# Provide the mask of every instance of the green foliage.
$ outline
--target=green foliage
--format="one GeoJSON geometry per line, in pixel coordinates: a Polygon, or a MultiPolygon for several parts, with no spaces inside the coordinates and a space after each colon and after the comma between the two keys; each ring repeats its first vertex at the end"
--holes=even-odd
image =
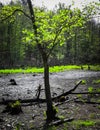
{"type": "Polygon", "coordinates": [[[94,89],[93,87],[89,87],[88,90],[89,93],[93,93],[94,89]]]}
{"type": "Polygon", "coordinates": [[[100,71],[100,65],[91,65],[91,70],[100,71]]]}
{"type": "Polygon", "coordinates": [[[10,103],[11,108],[16,108],[20,106],[21,106],[21,105],[20,101],[16,101],[15,103],[10,103]]]}
{"type": "Polygon", "coordinates": [[[74,127],[78,129],[76,130],[79,130],[82,126],[82,128],[85,127],[90,127],[95,125],[95,122],[91,120],[85,120],[87,121],[80,120],[76,120],[78,121],[74,121],[73,124],[74,127]]]}
{"type": "Polygon", "coordinates": [[[75,69],[80,69],[80,66],[74,65],[68,65],[66,66],[58,66],[50,67],[50,72],[58,72],[68,70],[75,70],[73,69],[77,70],[75,69]]]}
{"type": "Polygon", "coordinates": [[[65,118],[63,115],[59,115],[58,117],[60,120],[64,120],[65,118]]]}
{"type": "Polygon", "coordinates": [[[100,88],[98,88],[97,87],[96,92],[100,92],[100,88]]]}
{"type": "Polygon", "coordinates": [[[93,80],[92,83],[95,84],[100,84],[100,79],[96,80],[93,80]]]}
{"type": "MultiPolygon", "coordinates": [[[[44,71],[44,69],[43,68],[39,68],[33,67],[34,68],[28,67],[24,68],[26,69],[19,68],[21,69],[1,69],[0,72],[1,74],[14,73],[43,73],[44,71]]],[[[53,72],[51,73],[56,72],[60,72],[68,70],[79,70],[80,68],[80,66],[74,65],[68,65],[66,66],[54,66],[49,68],[50,72],[53,72]]],[[[85,82],[85,81],[84,80],[84,82],[85,82]]]]}
{"type": "Polygon", "coordinates": [[[19,123],[15,126],[15,130],[20,130],[21,126],[21,124],[19,123]]]}
{"type": "Polygon", "coordinates": [[[100,92],[100,88],[97,88],[89,87],[88,90],[89,93],[97,92],[98,94],[100,92]]]}
{"type": "Polygon", "coordinates": [[[44,119],[46,119],[47,118],[46,111],[43,112],[44,119]]]}
{"type": "Polygon", "coordinates": [[[53,105],[53,109],[57,114],[58,112],[58,108],[57,107],[53,105]]]}
{"type": "Polygon", "coordinates": [[[6,22],[4,21],[9,19],[11,23],[14,21],[15,21],[15,16],[12,14],[15,12],[17,12],[15,11],[22,8],[18,5],[9,6],[11,5],[6,5],[2,7],[0,13],[0,21],[6,22]]]}
{"type": "Polygon", "coordinates": [[[86,84],[86,80],[82,80],[82,84],[81,82],[82,85],[86,84]]]}
{"type": "Polygon", "coordinates": [[[50,55],[53,50],[55,46],[63,46],[65,42],[65,39],[70,37],[70,38],[74,36],[73,28],[77,27],[80,28],[83,26],[84,20],[83,16],[81,15],[81,11],[78,9],[76,9],[73,11],[67,8],[60,9],[55,12],[43,9],[35,8],[34,10],[35,14],[37,30],[37,36],[34,36],[33,32],[31,30],[25,29],[22,31],[24,35],[22,41],[27,43],[30,42],[31,44],[35,43],[36,39],[38,39],[39,45],[40,43],[47,55],[50,55]],[[70,28],[70,35],[68,35],[66,38],[64,34],[68,32],[69,33],[69,26],[70,28]]]}
{"type": "MultiPolygon", "coordinates": [[[[53,105],[53,109],[57,114],[58,112],[58,108],[57,107],[53,105]]],[[[44,111],[43,116],[44,114],[44,119],[48,118],[47,117],[46,111],[44,111]]]]}
{"type": "Polygon", "coordinates": [[[46,129],[48,130],[57,130],[57,127],[55,126],[51,126],[46,129]]]}
{"type": "MultiPolygon", "coordinates": [[[[95,13],[98,13],[98,7],[100,3],[92,3],[88,5],[86,5],[82,11],[80,9],[76,8],[72,10],[72,9],[63,5],[60,5],[59,8],[54,11],[48,10],[45,8],[34,8],[35,15],[36,17],[37,33],[37,37],[35,38],[29,18],[28,20],[29,16],[25,17],[23,11],[27,14],[28,14],[28,9],[23,7],[21,3],[22,2],[17,1],[17,2],[10,5],[4,5],[0,7],[0,37],[2,46],[0,46],[0,53],[1,61],[0,59],[1,64],[0,65],[5,67],[7,63],[9,67],[10,66],[19,65],[25,64],[30,65],[29,62],[30,61],[35,65],[36,65],[33,60],[32,62],[32,57],[36,59],[40,64],[41,62],[39,52],[36,49],[35,51],[36,43],[35,39],[38,39],[39,44],[41,44],[43,48],[43,49],[46,53],[51,55],[51,60],[55,58],[56,58],[55,63],[57,59],[58,60],[62,62],[62,61],[66,60],[67,65],[68,64],[73,63],[80,61],[82,63],[87,63],[86,56],[91,62],[94,61],[100,61],[99,54],[99,34],[96,32],[99,32],[99,28],[98,23],[97,23],[90,19],[90,17],[94,16],[95,13]],[[78,60],[74,62],[75,54],[77,51],[78,53],[76,56],[78,60]],[[77,48],[75,51],[75,38],[76,37],[77,48]],[[88,48],[86,52],[84,54],[84,49],[88,48]],[[10,55],[10,59],[8,56],[6,61],[6,55],[10,55]],[[35,54],[39,56],[35,58],[35,54]],[[90,39],[93,42],[89,43],[90,39]],[[92,38],[92,33],[93,35],[93,41],[92,38]],[[10,63],[11,61],[11,65],[9,65],[10,63]],[[91,52],[91,57],[90,55],[91,52]],[[67,58],[68,60],[65,59],[67,58]]],[[[91,66],[91,70],[100,70],[100,66],[93,68],[91,66]]]]}
{"type": "Polygon", "coordinates": [[[82,99],[82,95],[81,94],[77,94],[77,97],[80,99],[82,99]]]}

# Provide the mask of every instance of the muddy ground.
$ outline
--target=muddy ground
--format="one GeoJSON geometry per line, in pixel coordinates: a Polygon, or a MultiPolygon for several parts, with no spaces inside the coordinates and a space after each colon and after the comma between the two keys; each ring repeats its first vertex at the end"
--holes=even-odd
{"type": "MultiPolygon", "coordinates": [[[[70,94],[65,102],[61,105],[57,105],[58,111],[58,116],[62,116],[65,118],[74,118],[73,122],[78,120],[82,120],[84,121],[88,120],[90,121],[94,121],[95,125],[85,126],[84,128],[84,125],[80,126],[71,122],[66,124],[63,124],[56,128],[58,130],[63,130],[66,126],[66,130],[88,130],[99,130],[100,128],[100,103],[99,105],[100,99],[100,94],[97,94],[90,96],[86,94],[82,95],[74,94],[70,94]],[[92,103],[86,103],[83,101],[88,101],[88,100],[92,103]],[[98,104],[94,104],[91,102],[97,102],[97,103],[98,104]],[[77,102],[77,101],[81,101],[82,102],[77,102]]],[[[13,99],[31,99],[36,97],[36,91],[39,85],[41,85],[44,90],[44,88],[43,81],[44,79],[43,74],[10,74],[6,75],[0,74],[0,103],[4,98],[4,100],[13,99]],[[10,80],[11,79],[15,79],[17,84],[18,85],[11,85],[10,80]]],[[[44,113],[46,110],[46,104],[44,103],[40,104],[40,106],[37,104],[28,103],[30,104],[22,104],[22,110],[23,112],[17,115],[12,115],[8,113],[3,113],[1,112],[5,109],[5,105],[0,105],[0,130],[16,130],[18,126],[21,130],[43,130],[45,125],[45,117],[44,113]]],[[[76,90],[74,91],[77,92],[87,92],[89,87],[93,87],[95,89],[100,88],[100,84],[94,84],[93,81],[97,79],[100,79],[100,72],[91,71],[77,70],[72,70],[74,71],[70,71],[55,73],[50,73],[50,82],[52,97],[68,91],[74,87],[76,83],[80,80],[86,80],[86,84],[80,84],[76,90]]],[[[40,96],[41,98],[45,98],[43,90],[40,96]]],[[[48,130],[48,127],[44,129],[48,130]]]]}

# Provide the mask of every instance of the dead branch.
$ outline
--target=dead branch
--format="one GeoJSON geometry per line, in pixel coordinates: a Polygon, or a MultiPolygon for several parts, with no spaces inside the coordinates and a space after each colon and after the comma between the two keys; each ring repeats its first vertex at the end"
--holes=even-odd
{"type": "Polygon", "coordinates": [[[74,92],[75,90],[79,85],[80,83],[81,85],[82,81],[79,81],[75,86],[75,87],[68,91],[58,96],[53,98],[52,100],[54,101],[55,100],[59,100],[61,97],[66,96],[70,94],[72,94],[73,90],[74,92]]]}
{"type": "Polygon", "coordinates": [[[74,120],[74,118],[69,118],[67,119],[60,120],[62,119],[60,119],[50,123],[49,126],[53,126],[53,125],[57,126],[66,122],[70,122],[74,120]]]}
{"type": "Polygon", "coordinates": [[[100,92],[73,92],[68,94],[92,94],[90,95],[94,94],[92,95],[99,94],[100,94],[100,92]]]}
{"type": "Polygon", "coordinates": [[[100,104],[100,102],[87,101],[75,100],[76,103],[81,103],[84,104],[82,103],[93,104],[100,104]]]}
{"type": "MultiPolygon", "coordinates": [[[[36,98],[34,99],[24,99],[26,100],[17,99],[22,103],[27,103],[32,102],[30,103],[35,102],[42,103],[46,102],[46,99],[43,99],[39,98],[41,89],[41,87],[38,88],[38,93],[36,98]]],[[[52,98],[52,101],[59,101],[59,100],[61,97],[66,96],[72,93],[79,85],[79,83],[80,85],[82,81],[79,81],[75,86],[74,88],[56,97],[52,98]]],[[[0,103],[1,104],[8,104],[10,102],[14,102],[17,100],[5,100],[3,97],[3,99],[0,103]]]]}
{"type": "Polygon", "coordinates": [[[5,105],[11,102],[12,103],[16,101],[17,100],[21,102],[19,103],[31,103],[29,102],[33,103],[31,102],[37,102],[42,103],[46,102],[46,99],[41,99],[37,100],[37,98],[33,99],[27,99],[23,100],[19,99],[14,100],[10,99],[12,100],[7,100],[3,99],[0,103],[0,104],[4,104],[5,105]]]}

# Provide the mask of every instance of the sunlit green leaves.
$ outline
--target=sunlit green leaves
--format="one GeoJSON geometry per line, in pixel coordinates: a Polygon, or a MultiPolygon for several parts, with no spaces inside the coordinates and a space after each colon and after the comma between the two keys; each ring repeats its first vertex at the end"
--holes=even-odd
{"type": "MultiPolygon", "coordinates": [[[[10,22],[13,22],[15,20],[15,16],[12,14],[14,13],[16,9],[20,9],[20,6],[14,6],[7,5],[3,6],[0,10],[0,22],[3,21],[4,22],[9,19],[10,22]]],[[[20,12],[19,14],[21,14],[20,12]]]]}
{"type": "Polygon", "coordinates": [[[33,31],[27,29],[23,29],[22,31],[23,35],[22,42],[25,43],[32,44],[35,45],[36,41],[35,43],[35,39],[33,31]],[[33,43],[34,43],[35,44],[33,44],[33,43]]]}
{"type": "Polygon", "coordinates": [[[36,39],[38,39],[38,43],[42,45],[46,50],[47,51],[51,49],[56,45],[59,44],[61,47],[66,42],[64,41],[72,38],[75,37],[75,30],[83,28],[86,22],[86,17],[85,11],[89,12],[87,13],[90,14],[94,8],[94,6],[90,6],[90,7],[88,10],[86,7],[84,12],[84,10],[83,9],[83,13],[80,9],[76,8],[73,10],[72,10],[69,8],[64,7],[64,8],[59,9],[56,11],[55,12],[47,10],[40,8],[36,8],[34,9],[35,15],[36,24],[37,28],[37,36],[34,36],[34,32],[29,29],[23,29],[22,34],[23,32],[23,37],[22,41],[25,43],[36,44],[36,39]],[[66,34],[68,35],[65,35],[66,34]]]}

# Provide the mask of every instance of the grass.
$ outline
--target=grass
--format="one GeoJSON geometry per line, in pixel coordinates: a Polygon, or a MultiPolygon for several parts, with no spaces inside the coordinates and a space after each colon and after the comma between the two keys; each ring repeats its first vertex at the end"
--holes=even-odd
{"type": "Polygon", "coordinates": [[[82,84],[81,82],[82,85],[86,84],[86,80],[82,80],[82,84]]]}
{"type": "MultiPolygon", "coordinates": [[[[100,120],[73,120],[75,121],[63,123],[62,125],[54,126],[55,125],[51,126],[45,126],[45,130],[59,130],[57,129],[62,130],[73,130],[71,129],[76,130],[84,130],[82,129],[87,130],[89,130],[89,128],[92,130],[91,128],[93,128],[94,130],[95,126],[99,126],[100,122],[100,120]]],[[[16,126],[16,130],[20,130],[22,128],[22,124],[20,123],[19,122],[16,126]]],[[[34,127],[35,126],[30,127],[36,130],[34,127]]]]}
{"type": "MultiPolygon", "coordinates": [[[[43,73],[44,72],[44,68],[38,68],[34,67],[32,68],[28,67],[24,69],[21,68],[17,69],[1,69],[0,72],[2,74],[17,73],[43,73]]],[[[65,66],[54,66],[49,68],[49,69],[51,73],[56,72],[60,72],[68,70],[80,70],[81,68],[81,66],[75,65],[69,65],[65,66]]],[[[95,66],[92,65],[90,66],[91,70],[98,71],[100,71],[100,65],[93,65],[95,66]]],[[[88,65],[83,65],[84,70],[88,70],[88,65]]]]}
{"type": "Polygon", "coordinates": [[[31,68],[21,69],[22,68],[18,69],[4,69],[0,70],[0,73],[3,74],[17,73],[43,73],[44,69],[43,68],[39,68],[33,67],[35,68],[31,68]]]}
{"type": "Polygon", "coordinates": [[[91,127],[95,127],[95,125],[99,125],[99,122],[98,121],[90,120],[77,120],[73,121],[69,123],[65,122],[67,123],[65,123],[61,126],[51,126],[46,129],[49,130],[58,130],[58,128],[61,128],[63,130],[69,130],[70,129],[71,130],[71,128],[74,130],[81,130],[86,129],[84,130],[91,128],[91,127]]]}
{"type": "Polygon", "coordinates": [[[100,79],[96,80],[92,80],[94,81],[91,83],[96,84],[100,84],[100,79]]]}
{"type": "Polygon", "coordinates": [[[86,128],[86,129],[90,129],[88,128],[95,126],[96,122],[91,120],[77,120],[72,122],[72,127],[76,130],[82,130],[86,128]]]}

